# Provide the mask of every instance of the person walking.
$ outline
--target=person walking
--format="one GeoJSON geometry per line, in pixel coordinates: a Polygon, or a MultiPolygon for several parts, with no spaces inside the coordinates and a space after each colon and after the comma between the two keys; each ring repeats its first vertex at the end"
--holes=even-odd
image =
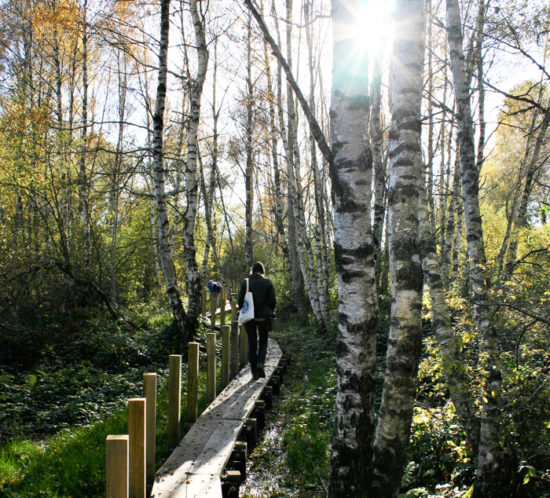
{"type": "MultiPolygon", "coordinates": [[[[248,339],[249,349],[248,353],[252,373],[254,380],[265,376],[264,367],[268,343],[268,334],[272,321],[276,304],[276,299],[275,290],[272,281],[264,276],[265,271],[264,266],[261,262],[255,262],[252,267],[252,271],[248,277],[248,287],[253,296],[254,308],[254,319],[244,324],[248,339]]],[[[243,307],[247,286],[247,279],[243,279],[238,298],[239,309],[243,307]]]]}

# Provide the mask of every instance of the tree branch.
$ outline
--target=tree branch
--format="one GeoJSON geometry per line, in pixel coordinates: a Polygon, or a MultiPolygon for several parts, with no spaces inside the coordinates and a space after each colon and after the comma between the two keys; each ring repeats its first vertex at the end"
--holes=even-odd
{"type": "Polygon", "coordinates": [[[286,60],[282,54],[277,44],[271,35],[261,15],[250,0],[244,0],[244,2],[257,22],[259,27],[272,50],[279,63],[285,72],[287,80],[294,92],[300,104],[308,122],[312,134],[324,158],[332,171],[333,167],[333,156],[332,151],[319,125],[298,85],[286,60]]]}

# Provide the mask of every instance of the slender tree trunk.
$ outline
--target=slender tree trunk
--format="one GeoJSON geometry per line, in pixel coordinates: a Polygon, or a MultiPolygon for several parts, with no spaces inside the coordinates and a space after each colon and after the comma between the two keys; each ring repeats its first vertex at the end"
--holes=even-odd
{"type": "Polygon", "coordinates": [[[472,452],[476,455],[479,433],[479,420],[476,416],[473,401],[469,387],[469,381],[463,359],[459,353],[459,338],[455,337],[451,323],[450,312],[445,297],[445,291],[434,236],[428,221],[425,203],[420,202],[418,211],[419,219],[420,244],[422,253],[422,264],[425,280],[429,288],[432,305],[432,321],[440,353],[447,386],[457,413],[466,433],[472,452]]]}
{"type": "Polygon", "coordinates": [[[218,171],[217,167],[219,151],[218,142],[219,135],[218,128],[219,115],[220,111],[217,106],[217,69],[218,65],[217,50],[217,41],[215,39],[213,53],[214,55],[212,73],[213,80],[212,89],[212,102],[211,106],[213,127],[212,132],[212,146],[211,169],[209,182],[207,188],[204,171],[202,166],[201,155],[199,159],[201,190],[203,198],[205,213],[205,219],[207,230],[207,238],[204,251],[203,260],[200,273],[202,282],[204,280],[208,262],[208,254],[211,249],[215,265],[219,272],[220,264],[216,247],[216,242],[213,224],[213,210],[215,199],[215,194],[216,182],[218,171]]]}
{"type": "Polygon", "coordinates": [[[254,101],[252,75],[252,16],[249,14],[247,25],[247,77],[246,82],[247,86],[246,107],[246,123],[245,152],[246,156],[245,179],[245,191],[246,195],[245,210],[245,255],[247,268],[250,269],[254,262],[253,239],[253,218],[254,192],[254,152],[253,148],[254,108],[254,101]]]}
{"type": "Polygon", "coordinates": [[[447,0],[448,40],[457,106],[458,138],[460,153],[460,164],[464,204],[470,279],[473,298],[475,326],[481,339],[480,365],[483,377],[483,394],[481,402],[481,413],[480,434],[476,467],[476,490],[479,495],[485,497],[500,496],[499,489],[505,479],[503,468],[502,428],[501,411],[499,405],[501,386],[501,375],[498,358],[498,347],[496,329],[491,322],[489,303],[489,279],[487,274],[482,222],[479,205],[479,174],[475,154],[473,125],[463,48],[462,32],[458,0],[447,0]]]}
{"type": "Polygon", "coordinates": [[[184,255],[188,287],[188,298],[187,329],[188,339],[192,340],[196,332],[201,305],[201,287],[200,274],[196,259],[196,251],[194,234],[198,207],[197,161],[198,153],[198,133],[202,92],[208,64],[208,54],[203,23],[197,0],[189,2],[194,29],[198,61],[197,73],[192,83],[190,103],[190,113],[188,129],[187,152],[187,158],[185,172],[185,179],[187,198],[187,205],[184,216],[183,237],[184,255]]]}
{"type": "Polygon", "coordinates": [[[111,300],[116,306],[117,296],[117,263],[118,241],[119,221],[120,179],[122,168],[124,129],[124,125],[126,110],[127,76],[126,60],[120,61],[122,54],[118,53],[119,102],[118,106],[119,118],[118,136],[111,182],[111,189],[110,193],[111,199],[111,231],[112,235],[111,246],[110,277],[111,281],[111,300]]]}
{"type": "MultiPolygon", "coordinates": [[[[318,292],[315,279],[312,258],[312,249],[305,220],[304,205],[302,195],[302,184],[300,176],[300,163],[298,147],[298,134],[297,129],[298,119],[291,86],[287,83],[287,112],[288,120],[287,125],[288,135],[287,168],[289,212],[290,216],[289,223],[293,225],[294,232],[297,262],[313,314],[318,326],[320,333],[324,333],[326,326],[320,308],[318,292]]],[[[287,23],[286,29],[287,63],[292,66],[292,28],[291,23],[287,23]]],[[[293,18],[292,7],[292,0],[286,0],[286,16],[289,21],[293,18]]]]}
{"type": "MultiPolygon", "coordinates": [[[[318,295],[319,307],[319,311],[322,321],[320,331],[324,332],[329,322],[329,299],[328,292],[329,282],[326,280],[328,260],[324,257],[326,253],[325,248],[327,244],[324,202],[323,195],[324,194],[317,157],[317,148],[315,139],[311,133],[309,141],[311,156],[311,169],[313,173],[314,191],[314,198],[315,202],[317,223],[314,229],[314,235],[315,249],[314,253],[315,259],[315,269],[313,273],[316,281],[316,294],[318,295]]],[[[307,0],[304,4],[304,8],[306,31],[306,38],[308,53],[308,62],[310,82],[310,89],[309,104],[313,113],[315,109],[315,98],[316,76],[314,56],[314,44],[311,26],[313,21],[311,12],[312,8],[312,4],[311,0],[307,0]]]]}
{"type": "Polygon", "coordinates": [[[268,44],[264,40],[264,56],[266,71],[268,102],[270,125],[271,155],[271,160],[273,167],[273,176],[275,203],[275,222],[279,239],[283,252],[283,258],[287,267],[290,268],[288,243],[286,237],[284,222],[284,212],[281,177],[281,172],[278,155],[278,144],[277,135],[278,131],[276,123],[275,102],[275,97],[271,72],[271,65],[269,59],[268,44]]]}
{"type": "Polygon", "coordinates": [[[372,103],[370,121],[370,140],[372,145],[374,172],[374,201],[373,224],[376,268],[376,279],[377,287],[379,289],[382,260],[382,236],[384,227],[384,223],[386,190],[386,178],[385,165],[383,155],[383,132],[382,127],[381,104],[382,97],[381,88],[381,74],[380,59],[375,60],[371,94],[372,92],[372,103]]]}
{"type": "MultiPolygon", "coordinates": [[[[282,67],[279,63],[277,75],[277,97],[279,120],[282,138],[287,164],[287,212],[288,228],[287,228],[290,271],[290,284],[296,307],[299,315],[303,317],[307,315],[307,307],[305,299],[304,285],[300,269],[296,237],[296,232],[295,209],[291,192],[292,185],[288,176],[289,171],[293,170],[294,152],[294,144],[292,140],[293,134],[289,128],[292,126],[295,120],[294,114],[293,97],[292,93],[287,93],[287,104],[288,124],[285,122],[282,98],[282,67]]],[[[287,23],[287,42],[291,37],[291,26],[287,23]]],[[[276,20],[276,25],[278,36],[279,34],[278,23],[276,20]]],[[[277,15],[274,11],[274,16],[277,21],[277,15]]],[[[286,55],[291,55],[290,49],[286,55]]],[[[275,9],[274,2],[273,9],[275,9]]]]}
{"type": "Polygon", "coordinates": [[[169,34],[169,14],[170,0],[161,0],[159,64],[157,94],[153,122],[153,144],[154,186],[157,214],[159,255],[166,283],[166,290],[174,318],[176,326],[186,342],[188,338],[186,332],[186,316],[180,296],[175,268],[171,256],[170,230],[167,207],[165,188],[165,172],[163,162],[163,135],[167,77],[167,58],[169,34]]]}
{"type": "Polygon", "coordinates": [[[374,412],[373,408],[375,353],[377,326],[377,299],[374,263],[374,238],[372,233],[370,197],[367,191],[372,179],[372,158],[366,126],[370,107],[368,91],[368,60],[364,54],[356,59],[354,41],[346,36],[355,21],[354,10],[360,8],[360,1],[332,0],[333,37],[333,83],[331,103],[331,128],[334,162],[331,171],[335,237],[334,244],[339,303],[338,313],[337,360],[338,387],[336,400],[334,429],[332,440],[331,467],[329,497],[363,497],[369,483],[368,469],[371,461],[374,426],[374,412]]]}
{"type": "Polygon", "coordinates": [[[420,203],[425,201],[421,195],[423,168],[421,153],[421,108],[423,84],[423,66],[425,45],[423,39],[425,16],[422,0],[398,0],[396,4],[396,23],[401,29],[395,34],[391,91],[391,107],[392,115],[389,152],[391,167],[388,195],[389,203],[389,256],[391,279],[391,307],[390,330],[386,358],[386,366],[381,404],[376,429],[372,481],[369,496],[397,496],[405,464],[417,382],[417,374],[421,350],[422,328],[421,317],[423,281],[418,237],[419,223],[418,218],[410,213],[417,213],[420,203]]]}
{"type": "Polygon", "coordinates": [[[88,118],[87,114],[88,108],[88,82],[87,67],[88,63],[87,44],[88,40],[87,9],[88,1],[84,0],[83,8],[82,31],[82,99],[80,161],[79,178],[79,205],[82,228],[83,240],[83,245],[84,269],[89,270],[91,258],[89,207],[89,181],[87,171],[87,150],[88,146],[87,142],[88,134],[87,130],[88,118]]]}

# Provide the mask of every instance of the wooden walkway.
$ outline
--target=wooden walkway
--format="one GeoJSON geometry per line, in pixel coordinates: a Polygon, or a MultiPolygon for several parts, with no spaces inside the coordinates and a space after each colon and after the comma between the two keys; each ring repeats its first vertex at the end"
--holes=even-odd
{"type": "Polygon", "coordinates": [[[281,349],[274,340],[269,339],[268,354],[265,367],[266,378],[253,380],[249,367],[244,367],[202,414],[156,474],[151,496],[164,498],[169,497],[185,498],[198,497],[222,497],[222,486],[221,477],[228,462],[236,442],[262,393],[273,375],[282,358],[281,349]]]}

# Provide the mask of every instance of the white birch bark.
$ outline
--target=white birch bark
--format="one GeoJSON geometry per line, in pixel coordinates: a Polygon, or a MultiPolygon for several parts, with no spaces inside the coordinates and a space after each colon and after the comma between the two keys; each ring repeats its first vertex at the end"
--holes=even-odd
{"type": "Polygon", "coordinates": [[[184,257],[187,277],[188,291],[187,329],[189,339],[193,339],[198,323],[198,319],[201,309],[201,289],[200,274],[196,258],[195,233],[195,228],[198,206],[198,183],[197,179],[198,135],[202,92],[207,69],[208,57],[202,14],[199,10],[200,1],[193,0],[189,3],[194,30],[198,62],[197,72],[191,87],[189,126],[188,124],[187,155],[185,173],[186,195],[187,204],[183,219],[183,239],[184,257]]]}
{"type": "Polygon", "coordinates": [[[282,189],[281,172],[278,155],[278,142],[277,137],[278,131],[276,123],[275,102],[275,97],[271,72],[271,67],[268,50],[268,44],[264,40],[264,56],[266,71],[268,101],[271,149],[271,160],[273,167],[273,178],[275,202],[275,222],[279,239],[283,252],[283,258],[288,269],[290,265],[289,261],[288,244],[286,237],[284,223],[284,211],[282,189]]]}
{"type": "MultiPolygon", "coordinates": [[[[292,92],[287,92],[287,115],[288,123],[285,122],[282,94],[282,71],[281,64],[279,64],[277,75],[277,97],[279,120],[283,145],[284,147],[287,164],[287,211],[288,229],[287,229],[290,270],[290,283],[298,313],[301,317],[307,315],[307,305],[305,301],[304,284],[301,272],[297,244],[297,233],[294,200],[292,193],[292,184],[288,173],[294,170],[294,143],[293,138],[294,134],[291,128],[295,120],[294,111],[294,104],[292,92]]],[[[291,23],[286,23],[287,30],[286,34],[287,40],[287,58],[291,57],[287,62],[290,68],[292,63],[291,52],[291,32],[291,23]]],[[[276,28],[279,36],[278,22],[276,22],[276,28]]],[[[273,2],[273,10],[276,18],[275,6],[273,2]]]]}
{"type": "Polygon", "coordinates": [[[185,325],[186,317],[179,291],[176,272],[171,256],[170,227],[168,215],[165,188],[165,172],[163,162],[163,135],[167,77],[167,58],[169,34],[169,12],[170,0],[161,0],[159,65],[157,91],[155,109],[153,117],[153,153],[154,189],[157,212],[158,246],[159,256],[165,279],[167,294],[176,325],[180,333],[184,335],[184,340],[187,340],[185,325]]]}
{"type": "Polygon", "coordinates": [[[463,359],[459,353],[460,338],[455,337],[451,323],[450,312],[445,297],[445,293],[439,260],[436,249],[435,238],[430,226],[425,202],[420,202],[418,211],[419,219],[420,244],[422,253],[422,266],[425,279],[429,288],[430,298],[432,302],[432,321],[442,361],[442,365],[448,389],[457,413],[467,435],[468,441],[474,453],[476,452],[479,434],[479,420],[476,415],[472,396],[469,387],[469,381],[463,359]]]}
{"type": "Polygon", "coordinates": [[[375,283],[373,234],[370,219],[370,197],[368,193],[372,178],[372,158],[366,126],[369,111],[368,78],[368,61],[365,55],[357,57],[353,39],[349,37],[349,26],[354,24],[354,11],[359,8],[361,1],[332,0],[333,37],[333,84],[331,100],[331,126],[333,162],[331,169],[332,191],[334,210],[334,243],[339,302],[338,311],[337,364],[338,384],[332,445],[329,496],[363,497],[368,486],[368,469],[370,464],[374,426],[373,404],[375,353],[377,326],[377,296],[375,283]]]}
{"type": "MultiPolygon", "coordinates": [[[[309,139],[311,158],[311,163],[310,167],[313,173],[314,191],[314,198],[315,202],[317,223],[314,229],[314,236],[315,250],[313,254],[315,261],[315,267],[313,273],[315,277],[317,287],[316,292],[318,296],[320,315],[323,321],[322,325],[323,329],[327,327],[329,322],[329,309],[328,282],[325,278],[328,273],[327,269],[328,261],[325,257],[326,252],[325,247],[327,243],[323,189],[321,178],[321,172],[318,164],[316,142],[312,134],[309,139]]],[[[316,66],[314,58],[314,44],[311,26],[313,21],[311,11],[313,6],[311,0],[306,0],[304,4],[304,20],[306,27],[306,37],[308,53],[308,64],[310,76],[309,103],[311,110],[315,111],[316,66]]]]}
{"type": "Polygon", "coordinates": [[[245,175],[245,193],[246,197],[245,206],[245,255],[247,268],[251,268],[254,262],[253,241],[253,225],[254,189],[254,159],[253,142],[254,112],[252,72],[252,16],[249,14],[247,25],[247,75],[246,82],[247,88],[246,111],[245,140],[245,152],[246,156],[245,175]]]}
{"type": "Polygon", "coordinates": [[[458,136],[460,151],[460,163],[469,266],[469,271],[473,300],[475,325],[481,340],[480,366],[482,370],[483,382],[483,394],[481,402],[481,413],[480,434],[476,466],[476,490],[482,496],[497,496],[499,487],[505,478],[501,468],[503,458],[501,415],[499,404],[501,385],[501,374],[499,366],[496,330],[491,321],[489,306],[489,279],[486,269],[486,257],[483,236],[482,220],[479,205],[479,172],[475,154],[473,123],[471,109],[469,87],[467,80],[460,13],[457,0],[446,0],[448,40],[457,106],[458,136]]]}
{"type": "Polygon", "coordinates": [[[422,0],[397,0],[396,5],[396,24],[401,28],[395,33],[391,90],[391,106],[392,116],[389,152],[391,167],[388,195],[389,217],[389,256],[391,279],[391,306],[390,329],[386,357],[386,366],[382,397],[375,437],[372,481],[369,496],[397,496],[405,463],[417,383],[417,373],[421,350],[422,328],[421,317],[423,280],[418,236],[419,222],[417,213],[420,202],[425,201],[420,194],[423,171],[421,152],[421,107],[423,84],[424,41],[423,37],[425,18],[422,0]]]}

